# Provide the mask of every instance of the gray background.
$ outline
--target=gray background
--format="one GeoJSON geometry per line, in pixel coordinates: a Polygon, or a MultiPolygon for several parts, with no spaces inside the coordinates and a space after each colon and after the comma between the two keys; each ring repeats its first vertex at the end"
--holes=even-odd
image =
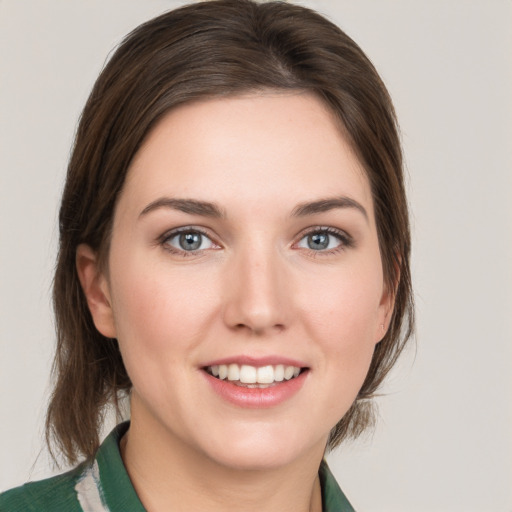
{"type": "MultiPolygon", "coordinates": [[[[327,14],[361,45],[381,73],[395,101],[401,124],[407,161],[414,230],[414,275],[418,313],[417,349],[408,352],[388,382],[380,402],[380,423],[374,435],[338,450],[329,457],[331,467],[358,511],[465,511],[512,511],[512,118],[512,1],[503,0],[363,0],[341,1],[313,0],[300,2],[327,14]]],[[[51,474],[41,436],[54,335],[49,300],[55,249],[57,207],[67,160],[79,113],[109,51],[137,24],[183,2],[156,0],[0,0],[0,490],[51,474]]]]}

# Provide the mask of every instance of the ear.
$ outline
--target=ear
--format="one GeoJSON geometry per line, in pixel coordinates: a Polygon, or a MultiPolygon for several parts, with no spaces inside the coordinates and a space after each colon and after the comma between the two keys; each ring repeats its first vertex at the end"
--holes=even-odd
{"type": "Polygon", "coordinates": [[[76,254],[76,265],[79,279],[94,323],[99,332],[109,338],[117,338],[116,332],[114,318],[108,281],[104,274],[100,269],[96,253],[87,244],[80,244],[77,249],[76,254]]]}
{"type": "Polygon", "coordinates": [[[378,323],[376,331],[375,340],[375,344],[379,343],[383,339],[387,332],[392,316],[394,305],[394,299],[395,295],[391,289],[390,291],[386,285],[383,291],[380,304],[379,303],[378,319],[378,323]]]}
{"type": "Polygon", "coordinates": [[[400,269],[397,263],[395,266],[396,276],[395,280],[389,284],[384,281],[382,294],[379,306],[379,311],[378,315],[379,319],[379,326],[378,324],[375,340],[376,345],[383,339],[387,332],[392,319],[396,296],[397,291],[400,280],[400,269]]]}

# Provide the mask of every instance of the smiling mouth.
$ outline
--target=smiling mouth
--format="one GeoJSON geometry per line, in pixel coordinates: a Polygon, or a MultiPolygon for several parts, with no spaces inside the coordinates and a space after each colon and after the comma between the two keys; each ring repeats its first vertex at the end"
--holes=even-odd
{"type": "Polygon", "coordinates": [[[268,365],[259,367],[248,365],[240,365],[234,363],[230,364],[224,364],[208,366],[203,369],[210,375],[220,380],[226,380],[235,385],[248,388],[266,388],[277,385],[282,382],[289,381],[297,377],[307,369],[294,366],[282,365],[268,365]]]}

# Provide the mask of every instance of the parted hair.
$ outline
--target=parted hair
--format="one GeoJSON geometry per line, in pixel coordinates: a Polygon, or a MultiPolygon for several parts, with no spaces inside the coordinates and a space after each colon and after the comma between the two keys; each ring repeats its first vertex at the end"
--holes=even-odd
{"type": "Polygon", "coordinates": [[[396,298],[389,329],[382,340],[376,345],[368,374],[353,405],[331,432],[327,448],[333,448],[346,438],[356,437],[375,421],[372,398],[402,351],[413,330],[413,305],[410,270],[410,234],[399,132],[391,99],[375,68],[355,42],[334,24],[310,9],[284,2],[256,2],[252,0],[213,0],[188,5],[163,14],[137,27],[123,40],[104,67],[92,90],[81,116],[68,168],[59,215],[59,246],[53,292],[57,339],[53,371],[53,389],[46,418],[46,437],[51,453],[60,452],[71,464],[82,458],[92,458],[99,445],[99,435],[105,412],[111,405],[119,410],[119,399],[130,392],[131,382],[122,360],[117,340],[104,337],[95,327],[79,282],[76,266],[76,251],[79,244],[85,243],[95,250],[102,265],[107,264],[114,212],[131,161],[152,128],[171,109],[194,100],[230,96],[267,90],[304,91],[316,95],[337,117],[340,127],[366,170],[372,193],[385,282],[396,298]]]}

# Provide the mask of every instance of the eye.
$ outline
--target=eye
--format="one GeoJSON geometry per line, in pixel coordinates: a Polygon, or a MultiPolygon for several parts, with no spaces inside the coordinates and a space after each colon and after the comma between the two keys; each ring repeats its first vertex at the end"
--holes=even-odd
{"type": "Polygon", "coordinates": [[[310,232],[301,238],[297,245],[298,248],[303,248],[315,251],[331,251],[344,248],[352,245],[350,237],[342,232],[331,228],[321,228],[310,232]]]}
{"type": "Polygon", "coordinates": [[[207,235],[197,230],[187,229],[172,233],[165,237],[163,243],[170,249],[180,251],[191,252],[205,250],[217,247],[207,235]]]}

